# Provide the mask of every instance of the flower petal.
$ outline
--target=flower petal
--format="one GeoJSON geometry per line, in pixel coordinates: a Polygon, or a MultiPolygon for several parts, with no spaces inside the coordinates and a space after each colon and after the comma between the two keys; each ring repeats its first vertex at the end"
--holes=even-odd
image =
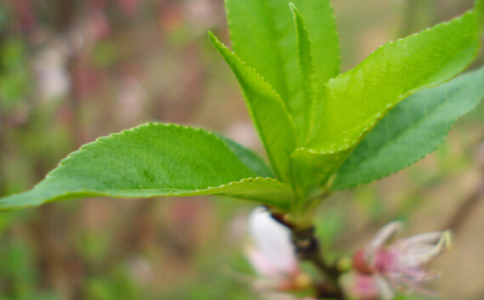
{"type": "Polygon", "coordinates": [[[402,227],[402,223],[398,221],[394,221],[386,225],[382,228],[379,231],[369,245],[365,249],[365,257],[371,266],[374,264],[374,258],[377,251],[379,249],[389,242],[395,235],[401,231],[402,227]]]}
{"type": "Polygon", "coordinates": [[[271,277],[277,277],[278,275],[278,271],[266,257],[259,251],[254,247],[252,246],[246,249],[246,254],[250,262],[257,273],[264,276],[271,277]]]}
{"type": "Polygon", "coordinates": [[[378,288],[381,297],[386,300],[391,300],[395,298],[395,294],[390,283],[382,276],[378,275],[374,275],[375,279],[375,282],[378,288]]]}
{"type": "Polygon", "coordinates": [[[401,244],[393,246],[391,248],[399,248],[402,253],[399,258],[399,262],[408,266],[416,267],[425,264],[433,258],[442,253],[444,249],[449,247],[451,238],[450,231],[422,234],[405,239],[401,244]]]}
{"type": "Polygon", "coordinates": [[[442,232],[431,232],[419,234],[405,239],[405,242],[409,244],[422,244],[420,243],[430,244],[434,245],[434,244],[438,243],[446,231],[442,232]]]}
{"type": "Polygon", "coordinates": [[[266,208],[262,207],[258,207],[249,215],[249,231],[253,239],[257,249],[273,267],[278,272],[282,275],[289,275],[294,273],[298,268],[298,262],[294,246],[291,239],[291,233],[289,229],[274,219],[266,208]]]}

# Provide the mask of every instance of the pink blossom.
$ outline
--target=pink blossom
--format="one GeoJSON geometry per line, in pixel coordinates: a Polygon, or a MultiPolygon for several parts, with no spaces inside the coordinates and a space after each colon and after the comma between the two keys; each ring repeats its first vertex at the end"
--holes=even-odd
{"type": "Polygon", "coordinates": [[[376,299],[380,297],[386,300],[394,299],[398,292],[411,292],[426,296],[435,296],[435,292],[426,288],[421,284],[434,280],[439,274],[425,269],[429,261],[443,252],[450,242],[450,235],[449,231],[439,232],[433,232],[416,235],[412,237],[399,239],[392,242],[395,235],[400,232],[402,226],[400,222],[392,222],[382,228],[371,242],[364,248],[356,252],[353,259],[356,275],[354,287],[356,294],[363,299],[376,299]]]}

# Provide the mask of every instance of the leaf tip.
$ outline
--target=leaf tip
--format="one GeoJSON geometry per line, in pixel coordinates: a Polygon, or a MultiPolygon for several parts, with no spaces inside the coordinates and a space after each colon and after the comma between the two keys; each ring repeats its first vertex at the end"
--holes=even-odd
{"type": "Polygon", "coordinates": [[[296,23],[296,24],[301,23],[302,23],[302,17],[299,11],[295,5],[291,2],[289,3],[289,7],[292,13],[293,19],[296,23]]]}
{"type": "Polygon", "coordinates": [[[214,46],[218,49],[222,48],[220,47],[224,47],[226,48],[220,40],[210,31],[208,31],[208,35],[210,40],[214,46]]]}
{"type": "Polygon", "coordinates": [[[209,39],[213,40],[215,37],[213,33],[212,34],[212,30],[211,32],[209,29],[208,34],[209,39]]]}

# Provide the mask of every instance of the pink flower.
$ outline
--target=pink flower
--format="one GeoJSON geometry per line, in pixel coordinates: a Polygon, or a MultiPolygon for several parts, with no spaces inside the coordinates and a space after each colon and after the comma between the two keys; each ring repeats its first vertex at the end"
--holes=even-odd
{"type": "Polygon", "coordinates": [[[357,272],[354,285],[355,293],[363,299],[376,299],[380,297],[386,300],[394,299],[398,292],[412,292],[427,296],[435,296],[435,292],[425,288],[422,284],[430,281],[438,277],[438,273],[427,271],[426,266],[429,261],[443,252],[450,243],[450,235],[449,231],[424,233],[392,242],[393,237],[400,231],[402,226],[400,222],[392,222],[381,229],[369,245],[355,253],[353,259],[354,267],[357,272]]]}

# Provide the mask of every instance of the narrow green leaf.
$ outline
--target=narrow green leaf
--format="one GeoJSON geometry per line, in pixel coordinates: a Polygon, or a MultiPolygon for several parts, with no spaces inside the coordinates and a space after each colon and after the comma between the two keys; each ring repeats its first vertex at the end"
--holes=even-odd
{"type": "Polygon", "coordinates": [[[211,40],[231,68],[240,83],[252,119],[258,131],[264,146],[267,152],[275,173],[276,177],[284,182],[291,182],[290,161],[289,156],[294,150],[296,146],[296,139],[292,122],[280,97],[260,76],[255,70],[247,66],[243,61],[220,42],[217,38],[210,34],[211,40]]]}
{"type": "Polygon", "coordinates": [[[258,72],[275,90],[285,102],[294,121],[298,136],[304,132],[303,82],[297,55],[296,32],[292,16],[288,5],[291,1],[298,9],[305,22],[311,46],[316,75],[317,86],[322,86],[331,78],[339,75],[339,44],[336,26],[329,0],[226,0],[227,17],[234,51],[241,59],[258,72]]]}
{"type": "Polygon", "coordinates": [[[416,34],[381,47],[354,69],[329,81],[325,88],[325,109],[317,112],[315,118],[321,125],[307,147],[297,149],[292,156],[295,165],[294,172],[298,174],[307,173],[311,181],[300,183],[304,186],[318,185],[327,185],[331,180],[334,173],[366,134],[401,100],[423,88],[439,84],[451,78],[463,70],[471,62],[478,52],[481,33],[483,8],[482,0],[478,0],[474,9],[460,17],[416,34]],[[319,166],[318,170],[313,166],[319,166]]]}
{"type": "Polygon", "coordinates": [[[294,4],[290,3],[290,7],[292,12],[297,33],[297,40],[299,64],[301,70],[303,82],[303,92],[304,96],[303,107],[303,120],[304,118],[303,130],[301,140],[305,143],[311,131],[311,127],[314,121],[311,115],[312,113],[316,95],[316,76],[313,61],[310,42],[306,27],[301,15],[294,4]]]}
{"type": "Polygon", "coordinates": [[[184,196],[213,194],[237,197],[257,201],[284,209],[288,207],[293,197],[292,189],[272,178],[249,178],[258,176],[253,170],[242,162],[226,143],[212,134],[202,130],[173,125],[157,124],[147,124],[106,137],[85,145],[62,161],[59,166],[47,175],[45,179],[32,190],[0,199],[0,209],[9,209],[40,205],[52,201],[84,197],[130,197],[135,198],[161,196],[184,196]]]}
{"type": "Polygon", "coordinates": [[[437,87],[423,91],[411,96],[395,107],[362,141],[339,169],[332,189],[344,189],[380,179],[398,171],[414,163],[436,149],[444,140],[453,123],[461,116],[474,109],[484,95],[484,67],[479,70],[461,76],[456,79],[437,87]]]}
{"type": "MultiPolygon", "coordinates": [[[[387,44],[376,51],[354,69],[328,82],[326,93],[326,103],[324,111],[319,112],[316,118],[322,122],[321,130],[317,132],[310,146],[315,150],[335,143],[346,132],[379,114],[383,114],[409,95],[423,88],[436,85],[450,79],[465,69],[478,53],[482,24],[482,1],[479,0],[475,9],[447,23],[443,23],[414,35],[387,44]]],[[[349,146],[356,143],[358,139],[349,142],[349,146]]],[[[361,134],[369,128],[361,128],[361,134]]]]}

